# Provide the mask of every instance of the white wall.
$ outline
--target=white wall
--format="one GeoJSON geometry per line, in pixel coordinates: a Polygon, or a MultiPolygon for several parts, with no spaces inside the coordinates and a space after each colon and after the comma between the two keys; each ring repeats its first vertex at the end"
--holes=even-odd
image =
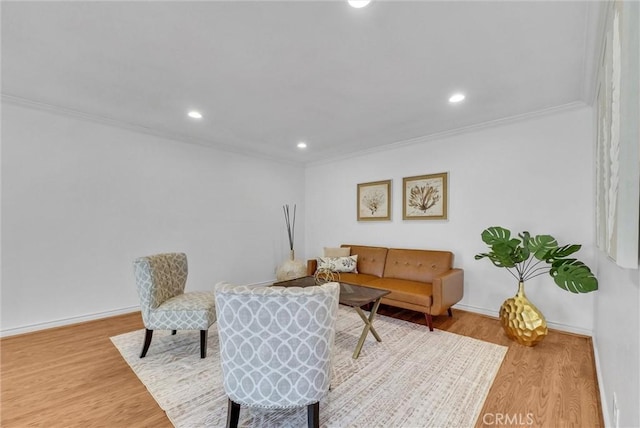
{"type": "MultiPolygon", "coordinates": [[[[613,427],[640,427],[640,271],[636,269],[626,269],[619,266],[602,252],[598,252],[597,271],[601,286],[596,301],[594,339],[601,377],[601,398],[606,425],[613,427]],[[614,395],[617,402],[618,412],[614,412],[614,395]]],[[[620,112],[620,156],[616,227],[618,236],[632,239],[616,239],[617,263],[629,267],[637,266],[638,244],[638,177],[640,141],[640,127],[638,119],[640,105],[639,84],[640,63],[638,58],[640,51],[640,5],[636,2],[624,2],[607,3],[609,13],[606,20],[606,26],[609,39],[607,46],[612,46],[614,11],[618,11],[620,20],[621,62],[620,112]]],[[[606,82],[604,66],[601,66],[599,80],[606,82]]]]}
{"type": "Polygon", "coordinates": [[[138,306],[130,261],[137,256],[164,251],[187,251],[190,264],[189,289],[209,289],[217,280],[257,284],[273,280],[275,266],[289,254],[281,204],[299,204],[296,244],[298,258],[317,256],[323,247],[349,243],[452,250],[456,265],[465,269],[465,295],[461,307],[495,315],[501,302],[516,291],[516,285],[507,273],[490,266],[486,260],[474,261],[473,255],[484,250],[479,233],[487,226],[498,225],[534,233],[551,233],[563,243],[583,243],[579,258],[596,269],[601,290],[588,295],[572,295],[557,288],[547,276],[529,282],[526,293],[545,314],[552,326],[595,336],[599,358],[605,413],[613,417],[612,400],[615,392],[620,410],[620,426],[639,426],[640,282],[638,270],[621,269],[594,249],[592,127],[592,109],[582,108],[374,153],[302,167],[253,158],[154,137],[91,122],[2,103],[2,234],[1,333],[5,335],[134,309],[138,306]],[[402,221],[402,177],[449,171],[449,221],[402,221]],[[393,218],[391,222],[356,222],[356,184],[393,178],[393,218]]]}
{"type": "Polygon", "coordinates": [[[594,336],[602,378],[601,390],[603,394],[602,400],[603,410],[609,415],[610,425],[615,427],[613,403],[615,393],[619,410],[619,427],[640,427],[640,344],[640,272],[636,269],[626,269],[619,267],[603,253],[599,252],[597,263],[597,272],[600,283],[596,304],[594,336]]]}
{"type": "MultiPolygon", "coordinates": [[[[561,244],[578,243],[584,247],[576,256],[590,266],[594,266],[592,117],[591,108],[581,107],[516,122],[387,150],[310,166],[306,171],[306,253],[311,256],[319,255],[323,247],[345,243],[449,250],[455,253],[455,266],[465,269],[465,294],[460,307],[496,316],[501,303],[517,291],[517,283],[506,271],[493,267],[487,260],[475,261],[474,255],[486,249],[480,237],[482,230],[489,226],[500,225],[519,232],[527,229],[533,234],[552,234],[561,244]],[[449,221],[402,221],[402,177],[449,171],[449,221]],[[356,199],[357,183],[392,179],[392,222],[356,222],[356,199]]],[[[529,281],[526,286],[527,295],[545,315],[551,326],[590,335],[593,328],[594,294],[574,295],[558,288],[550,277],[544,276],[529,281]]]]}
{"type": "Polygon", "coordinates": [[[275,266],[288,256],[288,245],[281,205],[297,203],[299,210],[296,248],[304,248],[304,175],[302,167],[254,158],[160,138],[70,117],[3,103],[2,120],[2,334],[9,334],[75,320],[135,309],[138,304],[131,264],[135,257],[161,252],[184,251],[188,256],[190,272],[186,289],[205,290],[221,280],[243,283],[259,283],[275,279],[275,266]]]}

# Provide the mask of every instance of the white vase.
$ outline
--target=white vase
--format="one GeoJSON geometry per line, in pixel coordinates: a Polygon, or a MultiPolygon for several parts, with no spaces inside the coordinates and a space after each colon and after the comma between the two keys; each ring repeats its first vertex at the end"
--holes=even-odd
{"type": "Polygon", "coordinates": [[[278,281],[282,281],[289,280],[306,276],[306,266],[304,262],[299,260],[295,260],[295,254],[294,249],[290,251],[289,259],[283,262],[277,269],[276,273],[276,277],[278,281]]]}

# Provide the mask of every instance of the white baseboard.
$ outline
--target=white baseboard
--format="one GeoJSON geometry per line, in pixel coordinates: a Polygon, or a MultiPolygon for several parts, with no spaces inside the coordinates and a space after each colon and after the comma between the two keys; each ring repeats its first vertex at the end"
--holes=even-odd
{"type": "Polygon", "coordinates": [[[130,307],[79,316],[61,319],[53,321],[33,324],[15,328],[4,329],[0,330],[0,337],[5,337],[37,331],[51,328],[64,326],[99,319],[140,311],[139,305],[130,307]]]}
{"type": "Polygon", "coordinates": [[[453,308],[454,308],[463,310],[488,316],[496,318],[498,317],[498,312],[495,310],[491,310],[484,308],[469,305],[458,303],[453,306],[453,308]]]}
{"type": "MultiPolygon", "coordinates": [[[[21,334],[88,321],[139,311],[138,305],[133,307],[123,308],[114,310],[63,319],[47,322],[28,325],[20,327],[0,330],[0,337],[4,337],[21,334]]],[[[549,327],[558,330],[588,336],[593,336],[592,331],[587,329],[563,324],[546,321],[549,327]]],[[[498,314],[496,310],[479,307],[458,303],[453,307],[463,310],[497,318],[498,314]]],[[[255,287],[267,286],[272,284],[277,280],[273,280],[263,281],[244,285],[255,287]]]]}
{"type": "MultiPolygon", "coordinates": [[[[599,356],[597,341],[592,331],[587,329],[568,325],[560,323],[556,323],[547,321],[548,327],[558,330],[591,337],[592,341],[594,355],[594,359],[597,379],[600,397],[600,401],[603,417],[605,427],[611,427],[609,409],[607,405],[608,401],[603,385],[604,385],[599,356]]],[[[476,307],[462,304],[457,304],[453,307],[455,308],[496,318],[498,317],[498,312],[495,310],[489,310],[485,308],[476,307]]]]}
{"type": "Polygon", "coordinates": [[[608,400],[605,393],[603,377],[601,370],[601,364],[600,364],[598,348],[597,343],[595,336],[592,336],[592,340],[594,356],[596,373],[600,396],[600,402],[603,415],[604,426],[607,427],[613,426],[611,422],[608,405],[607,407],[608,400]]]}
{"type": "MultiPolygon", "coordinates": [[[[556,330],[593,337],[593,331],[589,329],[584,328],[555,322],[551,322],[547,320],[548,327],[556,330]]],[[[498,317],[498,311],[489,309],[462,304],[458,303],[453,307],[460,309],[489,316],[496,318],[498,317]]]]}
{"type": "MultiPolygon", "coordinates": [[[[115,316],[138,311],[140,310],[139,305],[125,308],[73,317],[56,320],[47,322],[32,324],[15,328],[1,329],[0,332],[0,337],[6,337],[21,334],[33,332],[46,329],[58,327],[115,316]]],[[[242,284],[252,287],[258,287],[272,285],[276,280],[275,278],[271,280],[247,284],[242,284]]]]}

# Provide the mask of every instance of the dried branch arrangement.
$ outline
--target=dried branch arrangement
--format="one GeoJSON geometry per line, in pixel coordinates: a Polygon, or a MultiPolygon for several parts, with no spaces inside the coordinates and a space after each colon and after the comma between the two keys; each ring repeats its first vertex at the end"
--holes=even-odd
{"type": "Polygon", "coordinates": [[[290,250],[293,251],[294,243],[295,224],[296,212],[296,206],[294,203],[293,213],[293,217],[291,217],[288,203],[283,207],[284,214],[288,235],[290,246],[290,250]]]}

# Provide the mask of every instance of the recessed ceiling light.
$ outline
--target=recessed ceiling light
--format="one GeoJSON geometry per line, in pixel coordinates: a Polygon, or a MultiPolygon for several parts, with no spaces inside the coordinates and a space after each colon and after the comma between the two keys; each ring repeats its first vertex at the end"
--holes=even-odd
{"type": "Polygon", "coordinates": [[[452,103],[457,103],[462,101],[465,99],[465,95],[461,93],[455,93],[457,94],[453,94],[449,99],[449,102],[452,103]]]}
{"type": "Polygon", "coordinates": [[[369,4],[371,0],[348,0],[349,5],[355,8],[362,8],[368,5],[369,4]]]}
{"type": "Polygon", "coordinates": [[[307,148],[307,144],[304,142],[299,142],[297,145],[298,148],[303,149],[307,148]]]}
{"type": "Polygon", "coordinates": [[[196,119],[201,119],[203,117],[201,113],[197,111],[190,111],[188,114],[189,117],[196,119]]]}

